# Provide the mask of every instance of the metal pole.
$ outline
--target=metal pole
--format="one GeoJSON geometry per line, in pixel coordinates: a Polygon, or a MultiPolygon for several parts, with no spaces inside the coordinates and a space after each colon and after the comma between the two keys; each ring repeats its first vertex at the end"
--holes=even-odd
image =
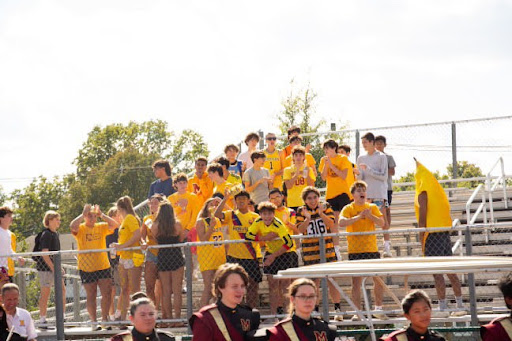
{"type": "Polygon", "coordinates": [[[262,150],[264,149],[264,133],[261,129],[260,131],[259,129],[258,134],[260,138],[259,143],[259,149],[262,150]]]}
{"type": "MultiPolygon", "coordinates": [[[[327,278],[325,277],[321,279],[322,297],[322,317],[325,321],[329,321],[329,302],[328,291],[327,278]]],[[[321,263],[326,263],[325,242],[324,236],[320,234],[319,239],[320,259],[321,263]]]]}
{"type": "Polygon", "coordinates": [[[452,178],[455,179],[458,177],[458,173],[457,154],[456,131],[456,123],[452,122],[451,126],[452,142],[452,178]]]}
{"type": "Polygon", "coordinates": [[[56,328],[57,340],[65,340],[64,325],[64,317],[63,294],[63,278],[61,260],[61,256],[60,252],[53,256],[54,270],[55,299],[55,308],[56,324],[56,328]]]}
{"type": "MultiPolygon", "coordinates": [[[[185,255],[186,274],[187,302],[187,319],[190,318],[193,313],[193,296],[192,298],[193,293],[192,280],[193,268],[191,248],[188,244],[184,247],[185,255]]],[[[190,325],[188,325],[188,330],[189,336],[192,332],[190,325]]]]}
{"type": "MultiPolygon", "coordinates": [[[[470,304],[471,326],[479,326],[477,311],[476,295],[475,282],[474,273],[468,273],[468,287],[470,300],[470,304]]],[[[466,225],[465,237],[466,249],[466,255],[471,257],[472,253],[472,242],[470,226],[466,225]]]]}
{"type": "Polygon", "coordinates": [[[77,321],[82,321],[80,307],[80,288],[79,281],[77,278],[73,278],[73,296],[74,300],[73,305],[74,320],[77,321]]]}
{"type": "Polygon", "coordinates": [[[360,154],[360,134],[359,130],[356,130],[355,137],[355,147],[356,155],[355,159],[357,160],[357,159],[360,154]]]}

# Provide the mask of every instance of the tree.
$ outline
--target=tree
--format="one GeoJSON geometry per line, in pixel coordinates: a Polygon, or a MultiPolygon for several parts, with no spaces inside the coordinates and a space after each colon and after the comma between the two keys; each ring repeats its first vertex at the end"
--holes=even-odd
{"type": "MultiPolygon", "coordinates": [[[[467,161],[457,161],[457,178],[464,178],[483,177],[484,175],[480,167],[479,168],[476,164],[470,163],[467,161]]],[[[475,188],[479,185],[479,181],[470,181],[466,182],[458,182],[457,187],[475,188]]],[[[453,175],[453,165],[449,164],[447,167],[447,171],[449,175],[453,175]]]]}
{"type": "Polygon", "coordinates": [[[183,172],[187,173],[193,170],[195,160],[200,156],[208,157],[209,151],[206,143],[202,135],[192,130],[185,130],[173,140],[171,146],[171,152],[165,155],[166,157],[177,172],[183,172]]]}
{"type": "Polygon", "coordinates": [[[172,138],[173,134],[167,130],[167,123],[161,120],[138,123],[132,121],[125,125],[119,123],[108,125],[103,128],[96,126],[89,132],[87,140],[79,151],[77,157],[74,161],[77,167],[77,176],[82,179],[86,177],[87,173],[96,166],[103,165],[110,158],[120,151],[132,148],[143,154],[147,154],[151,153],[155,154],[164,155],[164,151],[169,151],[172,144],[172,138]]]}
{"type": "Polygon", "coordinates": [[[41,175],[39,178],[33,180],[28,186],[21,190],[16,190],[11,194],[10,198],[13,202],[16,213],[14,216],[12,230],[16,233],[24,237],[36,234],[42,229],[42,222],[44,215],[47,210],[57,210],[60,202],[67,189],[67,184],[58,177],[54,177],[51,181],[41,175]]]}
{"type": "Polygon", "coordinates": [[[3,188],[4,187],[0,186],[0,206],[1,206],[5,203],[7,199],[7,195],[4,193],[3,188]]]}

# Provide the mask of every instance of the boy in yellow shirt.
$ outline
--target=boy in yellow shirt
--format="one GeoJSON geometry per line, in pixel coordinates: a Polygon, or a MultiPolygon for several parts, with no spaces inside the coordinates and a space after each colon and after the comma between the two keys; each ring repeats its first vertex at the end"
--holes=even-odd
{"type": "Polygon", "coordinates": [[[297,146],[292,150],[293,165],[284,169],[283,179],[287,190],[287,200],[288,206],[296,211],[298,207],[303,206],[304,202],[301,195],[304,188],[308,186],[314,186],[316,178],[312,168],[306,165],[305,164],[305,154],[306,156],[305,148],[301,146],[297,146]]]}
{"type": "Polygon", "coordinates": [[[180,173],[175,176],[173,180],[174,185],[177,190],[178,191],[167,197],[175,212],[176,217],[178,218],[183,228],[188,232],[194,227],[201,207],[197,195],[194,194],[187,191],[188,181],[186,174],[180,173]]]}
{"type": "Polygon", "coordinates": [[[265,242],[266,248],[266,253],[263,262],[263,273],[268,275],[271,314],[276,314],[280,299],[279,296],[285,296],[286,287],[284,281],[280,280],[274,280],[272,275],[276,275],[278,271],[298,266],[298,257],[294,250],[294,243],[290,235],[286,226],[280,220],[275,217],[276,206],[269,202],[263,202],[258,205],[258,209],[260,216],[249,228],[245,236],[245,240],[265,242]]]}
{"type": "MultiPolygon", "coordinates": [[[[358,180],[351,187],[350,191],[354,198],[353,202],[343,208],[339,222],[339,227],[346,227],[346,232],[362,232],[375,231],[375,226],[384,226],[385,222],[382,214],[376,205],[366,201],[366,192],[367,186],[365,182],[358,180]]],[[[380,254],[378,251],[377,238],[375,234],[370,234],[366,235],[353,235],[347,236],[348,250],[349,261],[355,260],[372,259],[380,259],[380,254]]],[[[361,309],[361,289],[362,277],[352,277],[352,299],[357,308],[361,309]]],[[[382,280],[378,277],[374,277],[375,310],[382,310],[383,292],[382,280]]],[[[374,315],[381,319],[387,319],[386,315],[382,313],[378,313],[374,315]]],[[[353,315],[352,320],[354,321],[359,319],[358,315],[353,315]]]]}
{"type": "Polygon", "coordinates": [[[195,162],[195,172],[192,178],[189,179],[187,189],[188,192],[193,193],[197,195],[199,200],[199,204],[201,208],[205,201],[213,195],[213,191],[214,185],[212,181],[208,176],[206,171],[208,162],[205,157],[198,157],[195,162]]]}

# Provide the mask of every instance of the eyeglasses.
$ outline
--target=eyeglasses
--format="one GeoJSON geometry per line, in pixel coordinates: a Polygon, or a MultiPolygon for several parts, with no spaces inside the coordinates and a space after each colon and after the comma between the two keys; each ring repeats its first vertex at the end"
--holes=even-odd
{"type": "Polygon", "coordinates": [[[294,297],[302,301],[307,301],[316,300],[317,296],[315,295],[308,296],[304,296],[300,295],[302,296],[296,296],[294,297]]]}
{"type": "Polygon", "coordinates": [[[266,140],[275,140],[278,138],[274,137],[267,137],[266,140]]]}

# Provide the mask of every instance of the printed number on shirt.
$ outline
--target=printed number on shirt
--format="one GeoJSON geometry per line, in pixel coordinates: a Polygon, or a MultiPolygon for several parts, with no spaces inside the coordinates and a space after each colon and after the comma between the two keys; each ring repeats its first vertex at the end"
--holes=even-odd
{"type": "Polygon", "coordinates": [[[303,177],[298,177],[300,178],[296,179],[295,184],[296,186],[300,186],[305,184],[305,178],[303,177]]]}
{"type": "Polygon", "coordinates": [[[319,218],[319,219],[312,220],[309,224],[308,229],[308,235],[313,235],[322,234],[326,233],[326,227],[322,219],[319,218]]]}
{"type": "Polygon", "coordinates": [[[219,247],[223,245],[223,244],[218,243],[218,242],[222,242],[223,238],[223,236],[219,235],[212,237],[213,241],[217,242],[213,244],[215,248],[216,247],[219,247]]]}

